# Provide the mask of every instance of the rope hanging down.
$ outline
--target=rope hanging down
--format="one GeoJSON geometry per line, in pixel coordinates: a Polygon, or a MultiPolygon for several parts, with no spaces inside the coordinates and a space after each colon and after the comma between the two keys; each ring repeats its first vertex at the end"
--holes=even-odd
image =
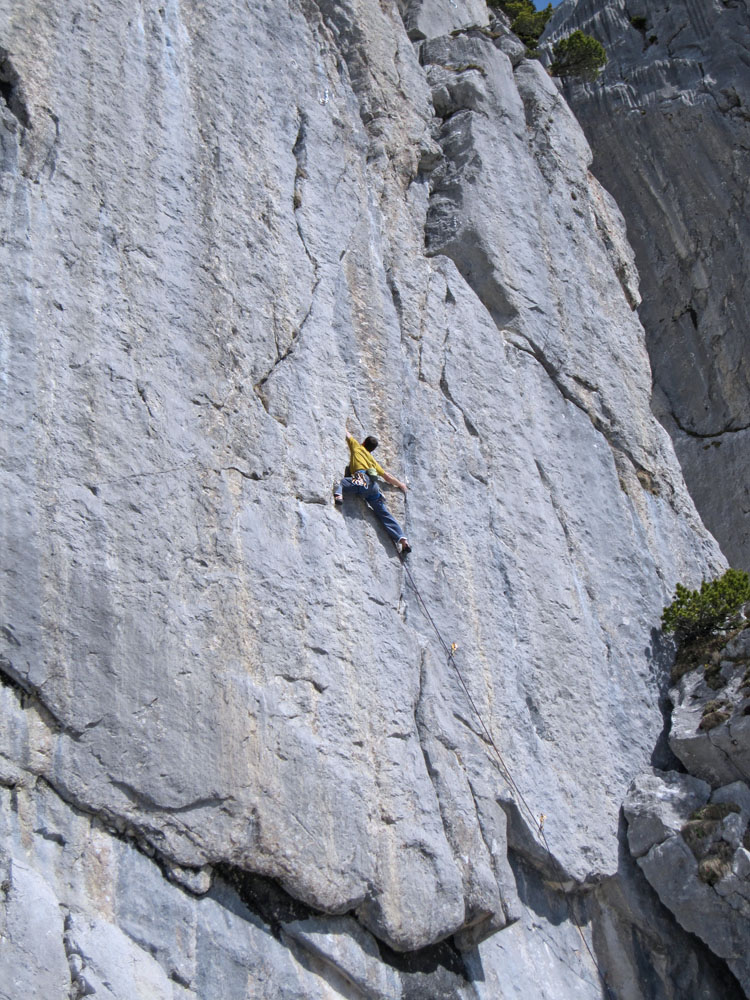
{"type": "MultiPolygon", "coordinates": [[[[499,765],[501,772],[511,791],[517,798],[519,804],[531,820],[532,827],[538,835],[542,845],[550,857],[553,856],[544,831],[545,818],[544,813],[537,819],[514,779],[497,746],[490,730],[483,718],[470,692],[455,658],[457,643],[448,644],[443,637],[418,588],[408,565],[402,555],[401,561],[410,584],[425,616],[432,627],[446,655],[448,662],[452,666],[488,744],[492,749],[499,765]]],[[[609,1000],[617,1000],[616,996],[608,984],[604,973],[586,938],[581,925],[575,913],[561,880],[554,878],[565,901],[568,912],[595,967],[609,1000]]]]}

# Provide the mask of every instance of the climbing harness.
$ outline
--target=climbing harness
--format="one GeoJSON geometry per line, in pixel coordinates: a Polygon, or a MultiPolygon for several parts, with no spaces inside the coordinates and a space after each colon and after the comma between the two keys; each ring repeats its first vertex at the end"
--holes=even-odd
{"type": "MultiPolygon", "coordinates": [[[[542,813],[538,820],[514,779],[497,746],[490,730],[484,720],[469,690],[455,658],[458,645],[454,642],[449,645],[444,639],[417,586],[408,564],[402,556],[401,561],[412,589],[425,616],[432,627],[446,655],[448,662],[453,668],[487,742],[493,751],[503,777],[512,793],[517,799],[519,811],[525,811],[543,846],[549,856],[553,857],[544,830],[546,816],[542,813]]],[[[576,928],[598,974],[609,1000],[616,1000],[616,996],[606,980],[605,975],[584,934],[561,880],[554,877],[565,903],[570,917],[576,928]]]]}

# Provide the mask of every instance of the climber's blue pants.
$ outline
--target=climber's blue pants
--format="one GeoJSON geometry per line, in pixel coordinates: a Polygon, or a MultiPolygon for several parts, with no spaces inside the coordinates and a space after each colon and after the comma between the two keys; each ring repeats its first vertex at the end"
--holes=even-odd
{"type": "Polygon", "coordinates": [[[360,472],[354,477],[344,477],[340,482],[336,491],[337,494],[354,494],[363,497],[371,509],[382,523],[385,529],[395,542],[405,536],[399,524],[387,508],[382,493],[379,488],[366,473],[360,472]]]}

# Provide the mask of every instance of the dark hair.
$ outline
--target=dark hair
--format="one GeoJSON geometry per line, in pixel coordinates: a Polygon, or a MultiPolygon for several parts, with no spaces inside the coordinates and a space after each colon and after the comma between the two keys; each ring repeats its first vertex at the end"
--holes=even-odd
{"type": "Polygon", "coordinates": [[[378,439],[371,435],[364,439],[363,444],[365,449],[370,452],[374,451],[378,445],[378,439]]]}

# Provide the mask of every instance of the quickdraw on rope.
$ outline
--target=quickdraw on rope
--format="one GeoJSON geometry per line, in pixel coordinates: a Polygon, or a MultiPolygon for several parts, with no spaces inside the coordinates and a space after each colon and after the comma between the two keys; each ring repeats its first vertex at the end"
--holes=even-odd
{"type": "MultiPolygon", "coordinates": [[[[524,810],[531,821],[531,825],[538,835],[543,846],[549,856],[553,856],[544,831],[546,817],[543,813],[537,818],[517,785],[497,746],[490,730],[484,720],[468,688],[455,658],[458,644],[454,642],[449,645],[444,639],[417,586],[407,563],[402,556],[401,561],[412,589],[425,616],[432,627],[446,655],[448,662],[453,668],[487,742],[493,751],[503,777],[517,800],[520,809],[524,810]]],[[[569,898],[560,879],[553,879],[557,884],[564,900],[570,917],[576,928],[596,970],[610,1000],[616,1000],[616,996],[608,984],[604,973],[586,938],[581,925],[574,911],[569,898]]]]}

